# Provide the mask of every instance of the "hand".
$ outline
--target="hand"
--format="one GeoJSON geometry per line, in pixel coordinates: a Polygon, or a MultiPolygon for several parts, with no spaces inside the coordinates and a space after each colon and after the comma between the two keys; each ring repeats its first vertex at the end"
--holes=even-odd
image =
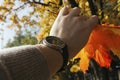
{"type": "Polygon", "coordinates": [[[85,45],[87,43],[89,36],[91,32],[96,26],[98,22],[98,18],[95,16],[93,16],[87,19],[86,17],[82,16],[79,15],[80,11],[80,9],[76,7],[74,8],[70,11],[69,11],[68,7],[63,7],[65,8],[62,8],[58,15],[58,16],[55,21],[50,32],[50,36],[55,36],[63,39],[66,43],[68,45],[69,59],[73,58],[85,45]]]}

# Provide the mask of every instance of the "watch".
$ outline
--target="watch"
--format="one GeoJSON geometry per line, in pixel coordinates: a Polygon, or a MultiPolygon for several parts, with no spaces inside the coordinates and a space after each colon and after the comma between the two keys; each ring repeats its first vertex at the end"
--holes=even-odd
{"type": "Polygon", "coordinates": [[[63,71],[68,62],[68,49],[66,43],[61,39],[57,37],[53,36],[47,36],[47,37],[41,40],[40,43],[41,43],[55,50],[60,52],[63,58],[63,64],[61,68],[58,72],[62,71],[62,69],[63,71]]]}

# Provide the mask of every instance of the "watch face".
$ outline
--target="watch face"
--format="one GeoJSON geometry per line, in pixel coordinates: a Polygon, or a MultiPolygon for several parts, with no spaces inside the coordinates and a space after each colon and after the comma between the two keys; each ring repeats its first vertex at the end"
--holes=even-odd
{"type": "Polygon", "coordinates": [[[63,48],[64,48],[65,44],[64,41],[59,38],[53,36],[49,36],[45,38],[47,39],[46,40],[47,44],[58,47],[63,48]]]}

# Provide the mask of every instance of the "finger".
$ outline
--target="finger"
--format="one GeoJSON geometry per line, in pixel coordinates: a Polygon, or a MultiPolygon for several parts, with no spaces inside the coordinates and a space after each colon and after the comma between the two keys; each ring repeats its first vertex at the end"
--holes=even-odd
{"type": "Polygon", "coordinates": [[[80,21],[86,21],[88,18],[85,16],[80,16],[79,15],[80,21]]]}
{"type": "Polygon", "coordinates": [[[70,16],[79,16],[80,12],[80,9],[77,7],[76,7],[72,9],[69,13],[70,16]]]}
{"type": "Polygon", "coordinates": [[[76,22],[80,23],[86,20],[85,19],[82,15],[81,17],[74,17],[75,22],[78,23],[76,22]]]}
{"type": "Polygon", "coordinates": [[[87,20],[88,25],[92,26],[91,27],[91,29],[95,28],[97,26],[98,22],[98,17],[95,15],[94,15],[87,20]]]}
{"type": "Polygon", "coordinates": [[[78,17],[74,17],[74,20],[79,23],[80,23],[87,20],[88,18],[85,16],[76,16],[78,17]]]}
{"type": "Polygon", "coordinates": [[[66,6],[62,8],[59,13],[59,16],[63,16],[68,14],[69,12],[69,8],[66,6]]]}

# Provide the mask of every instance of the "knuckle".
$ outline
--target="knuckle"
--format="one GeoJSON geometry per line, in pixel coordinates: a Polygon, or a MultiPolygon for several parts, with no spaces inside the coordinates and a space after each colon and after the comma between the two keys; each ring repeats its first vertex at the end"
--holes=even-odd
{"type": "Polygon", "coordinates": [[[78,23],[80,22],[80,18],[79,17],[75,17],[74,20],[77,24],[78,23]]]}
{"type": "Polygon", "coordinates": [[[80,13],[80,9],[77,7],[76,6],[73,10],[73,11],[78,13],[79,11],[80,13]]]}

